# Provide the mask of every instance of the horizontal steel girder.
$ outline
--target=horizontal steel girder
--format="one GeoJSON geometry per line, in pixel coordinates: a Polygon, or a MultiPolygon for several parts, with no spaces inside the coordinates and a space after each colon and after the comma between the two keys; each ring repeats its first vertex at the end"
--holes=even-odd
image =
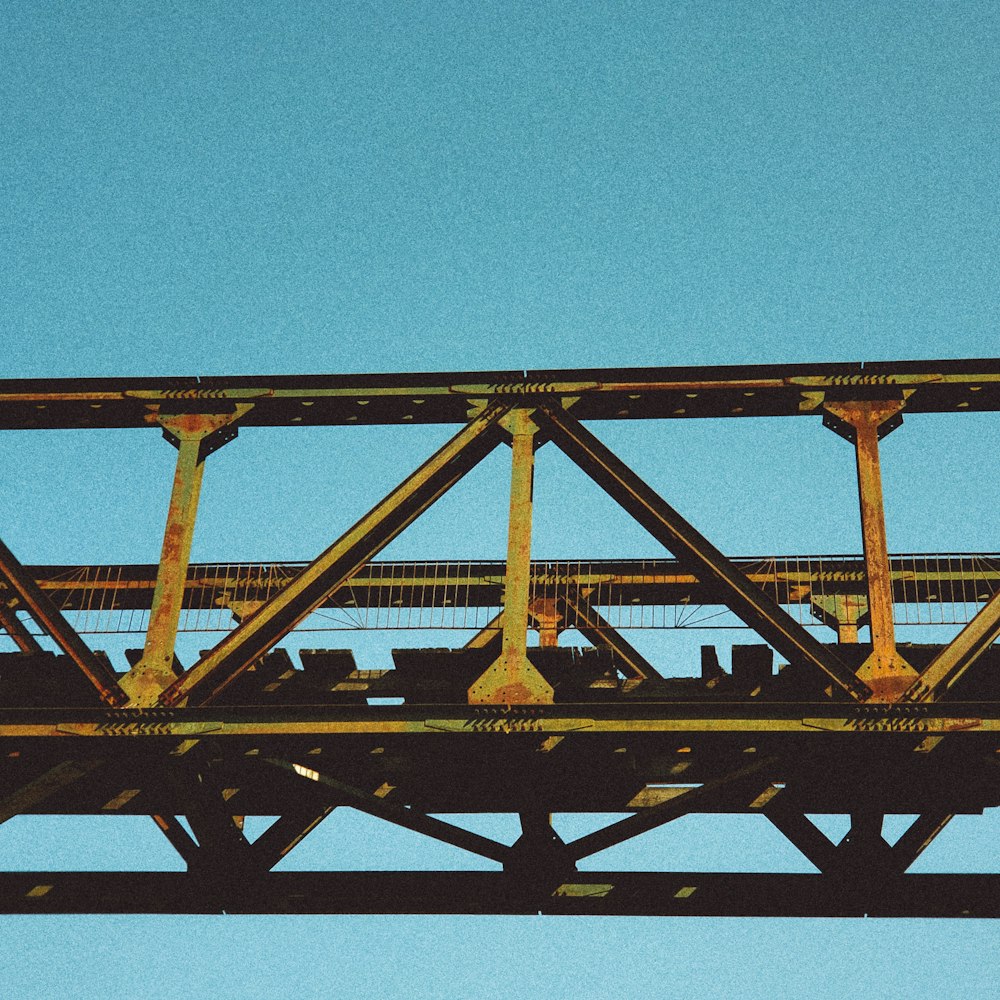
{"type": "Polygon", "coordinates": [[[120,709],[0,708],[0,739],[103,740],[113,749],[116,738],[126,736],[136,739],[175,739],[334,738],[354,736],[402,736],[418,738],[495,738],[499,740],[524,737],[668,734],[753,737],[759,734],[791,734],[818,739],[825,736],[866,738],[950,735],[955,740],[1000,734],[1000,703],[971,702],[963,703],[937,702],[919,705],[856,705],[846,702],[726,702],[690,700],[683,702],[587,703],[490,710],[467,705],[293,706],[227,706],[146,710],[120,709]]]}
{"type": "Polygon", "coordinates": [[[272,872],[251,877],[245,873],[211,878],[203,874],[63,872],[0,872],[0,912],[26,914],[90,913],[403,914],[516,914],[618,916],[955,917],[1000,918],[1000,874],[905,875],[864,883],[815,874],[770,874],[592,871],[528,880],[500,872],[272,872]]]}
{"type": "Polygon", "coordinates": [[[528,397],[543,403],[575,398],[574,411],[582,420],[819,415],[828,394],[907,396],[907,413],[1000,410],[1000,363],[995,359],[953,361],[840,363],[836,364],[467,372],[417,374],[169,378],[0,380],[0,428],[155,427],[158,406],[175,411],[180,407],[216,409],[222,404],[253,403],[254,409],[240,422],[244,426],[297,426],[410,423],[464,423],[470,400],[528,397]]]}

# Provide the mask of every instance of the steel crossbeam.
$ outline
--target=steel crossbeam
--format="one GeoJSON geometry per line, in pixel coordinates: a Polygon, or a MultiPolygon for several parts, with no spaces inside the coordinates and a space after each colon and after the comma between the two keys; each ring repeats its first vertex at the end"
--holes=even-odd
{"type": "Polygon", "coordinates": [[[492,914],[606,916],[654,916],[994,918],[1000,917],[1000,877],[995,874],[907,875],[860,884],[821,874],[773,874],[591,871],[529,883],[517,875],[500,872],[278,872],[227,879],[193,879],[187,874],[159,872],[113,873],[35,871],[0,873],[0,912],[15,914],[97,913],[290,914],[492,914]]]}
{"type": "Polygon", "coordinates": [[[826,398],[843,399],[846,388],[870,397],[907,398],[907,413],[997,411],[1000,407],[1000,363],[996,358],[980,360],[748,366],[428,373],[424,374],[105,379],[0,380],[0,429],[83,427],[154,427],[158,408],[176,409],[179,401],[192,410],[217,410],[220,403],[253,405],[242,426],[293,426],[449,423],[466,421],[469,400],[532,400],[534,404],[572,399],[576,416],[581,420],[686,419],[710,417],[821,416],[826,398]]]}

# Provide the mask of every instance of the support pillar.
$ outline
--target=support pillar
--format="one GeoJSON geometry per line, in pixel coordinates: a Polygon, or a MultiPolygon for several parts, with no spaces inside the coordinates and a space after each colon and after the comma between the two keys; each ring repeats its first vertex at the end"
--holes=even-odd
{"type": "Polygon", "coordinates": [[[823,622],[837,631],[838,644],[855,644],[859,642],[858,632],[860,627],[868,623],[868,602],[866,596],[850,594],[835,594],[833,595],[814,595],[811,599],[811,609],[813,614],[823,622]]]}
{"type": "Polygon", "coordinates": [[[527,658],[527,638],[531,574],[530,557],[533,503],[534,437],[538,429],[529,410],[513,409],[503,424],[512,436],[512,465],[501,655],[469,689],[469,704],[552,704],[554,690],[527,658]]]}
{"type": "Polygon", "coordinates": [[[825,424],[855,445],[862,534],[868,591],[868,610],[873,652],[858,671],[858,675],[873,691],[872,702],[896,702],[917,677],[917,673],[897,651],[894,630],[892,585],[887,544],[878,440],[901,423],[902,400],[874,401],[827,402],[825,424]]]}
{"type": "Polygon", "coordinates": [[[159,414],[157,418],[168,441],[175,445],[178,452],[160,559],[142,658],[119,682],[134,707],[154,706],[161,692],[177,678],[174,669],[174,650],[182,606],[205,461],[208,454],[235,436],[234,424],[250,407],[244,404],[232,412],[211,414],[159,414]]]}
{"type": "Polygon", "coordinates": [[[529,613],[537,628],[539,636],[539,647],[544,648],[553,648],[558,646],[558,637],[563,616],[559,608],[557,599],[549,597],[537,597],[529,604],[529,613]]]}

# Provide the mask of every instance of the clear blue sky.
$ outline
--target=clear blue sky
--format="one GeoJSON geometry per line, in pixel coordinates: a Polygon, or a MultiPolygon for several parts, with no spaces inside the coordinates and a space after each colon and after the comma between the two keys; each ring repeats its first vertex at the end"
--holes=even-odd
{"type": "MultiPolygon", "coordinates": [[[[990,3],[436,3],[30,3],[10,6],[0,38],[0,313],[5,377],[370,371],[871,360],[999,355],[1000,12],[990,3]]],[[[175,997],[205,988],[220,998],[266,996],[561,997],[787,995],[848,997],[872,988],[887,999],[969,994],[994,987],[1000,927],[985,923],[376,918],[140,918],[6,919],[0,954],[11,997],[175,997]]],[[[817,427],[713,425],[600,431],[726,552],[856,551],[850,449],[817,427]]],[[[309,558],[446,432],[411,429],[405,445],[380,430],[358,445],[337,434],[246,433],[210,461],[195,558],[309,558]]],[[[1,534],[26,561],[154,560],[173,455],[153,434],[6,435],[1,534]]],[[[996,420],[914,419],[885,443],[890,545],[897,550],[1000,549],[995,507],[981,481],[996,482],[996,420]]],[[[77,864],[83,848],[104,850],[102,864],[170,863],[146,828],[34,825],[17,819],[0,829],[2,866],[77,864]]],[[[636,863],[656,866],[795,864],[765,830],[690,820],[652,838],[636,863]]],[[[614,555],[600,499],[543,485],[539,542],[546,555],[614,555]]],[[[455,540],[445,507],[396,554],[492,555],[503,548],[497,512],[479,511],[455,540]]],[[[357,842],[417,858],[408,841],[341,819],[301,864],[358,864],[357,842]]],[[[968,819],[927,867],[992,868],[997,823],[968,819]]],[[[611,539],[636,555],[658,553],[625,527],[611,539]]]]}

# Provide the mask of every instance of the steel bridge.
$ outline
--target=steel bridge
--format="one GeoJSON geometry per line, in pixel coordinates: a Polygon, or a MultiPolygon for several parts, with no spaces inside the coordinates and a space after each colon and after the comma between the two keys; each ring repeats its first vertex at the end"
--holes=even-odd
{"type": "Polygon", "coordinates": [[[1000,805],[1000,662],[992,643],[1000,632],[1000,555],[989,553],[888,553],[878,443],[910,414],[1000,410],[1000,360],[971,361],[343,376],[0,381],[0,430],[147,428],[161,433],[178,452],[158,565],[36,566],[0,542],[0,621],[9,652],[0,653],[0,823],[18,814],[148,815],[188,867],[185,872],[0,872],[0,911],[16,913],[119,912],[384,912],[890,916],[1000,916],[1000,873],[912,875],[910,866],[953,817],[1000,805]],[[593,420],[804,418],[845,438],[855,455],[863,553],[727,558],[586,427],[593,420]],[[311,562],[193,564],[189,558],[203,473],[212,454],[249,426],[341,426],[455,424],[455,435],[311,562]],[[761,815],[810,861],[816,874],[578,870],[585,858],[693,813],[761,815]],[[531,561],[534,454],[543,445],[559,449],[647,531],[658,548],[651,559],[531,561]],[[504,561],[385,562],[375,557],[477,464],[499,447],[511,455],[507,555],[504,561]],[[351,808],[489,859],[495,871],[274,872],[280,861],[336,808],[351,808]],[[304,631],[350,634],[373,629],[464,630],[451,648],[396,649],[382,669],[359,669],[350,648],[293,649],[289,639],[304,631]],[[635,647],[629,629],[711,627],[749,628],[759,639],[722,652],[708,644],[684,677],[635,647]],[[470,831],[445,815],[515,813],[521,832],[512,844],[470,831]],[[625,815],[575,840],[562,840],[550,818],[560,812],[625,815]],[[121,669],[83,637],[134,633],[142,639],[121,669]],[[898,626],[952,625],[957,634],[947,642],[902,642],[898,626]],[[850,815],[850,831],[837,843],[808,818],[826,813],[850,815]],[[182,631],[204,633],[210,648],[182,663],[177,638],[182,631]],[[895,844],[882,835],[889,815],[916,816],[895,844]],[[246,836],[246,816],[278,817],[256,840],[246,836]]]}

